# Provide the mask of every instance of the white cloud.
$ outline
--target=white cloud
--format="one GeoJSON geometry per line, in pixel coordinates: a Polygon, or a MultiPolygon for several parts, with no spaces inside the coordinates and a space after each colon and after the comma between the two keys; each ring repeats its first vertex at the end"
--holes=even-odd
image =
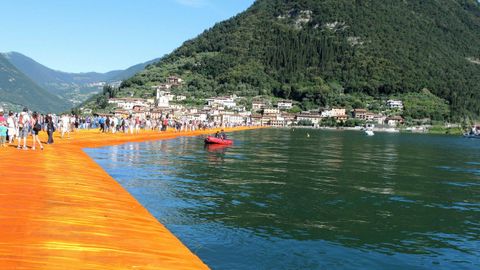
{"type": "Polygon", "coordinates": [[[185,6],[197,8],[199,7],[203,7],[209,4],[208,0],[176,0],[176,2],[180,4],[185,6]]]}

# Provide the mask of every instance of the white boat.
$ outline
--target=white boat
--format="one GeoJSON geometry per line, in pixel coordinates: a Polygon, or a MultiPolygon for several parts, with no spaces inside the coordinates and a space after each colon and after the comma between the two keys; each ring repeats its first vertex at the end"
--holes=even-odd
{"type": "Polygon", "coordinates": [[[376,127],[372,124],[367,124],[364,131],[365,131],[365,134],[369,136],[373,136],[374,135],[373,128],[376,127]]]}
{"type": "Polygon", "coordinates": [[[465,138],[469,138],[480,139],[480,135],[473,134],[469,133],[466,133],[462,136],[465,138]]]}

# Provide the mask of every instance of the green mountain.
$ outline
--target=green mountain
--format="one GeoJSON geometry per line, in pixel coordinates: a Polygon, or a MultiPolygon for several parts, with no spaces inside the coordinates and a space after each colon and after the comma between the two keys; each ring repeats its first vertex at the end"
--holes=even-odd
{"type": "MultiPolygon", "coordinates": [[[[151,86],[163,82],[168,75],[181,76],[186,81],[183,86],[175,90],[199,97],[232,93],[243,95],[270,95],[297,100],[304,109],[326,106],[369,106],[369,97],[381,98],[426,93],[432,93],[451,106],[451,116],[480,116],[480,4],[474,0],[291,0],[257,0],[248,10],[226,21],[217,24],[194,39],[186,42],[175,51],[131,78],[123,82],[119,95],[133,94],[139,96],[151,94],[151,86]]],[[[435,118],[444,118],[450,115],[440,115],[435,118]]]]}
{"type": "Polygon", "coordinates": [[[104,73],[91,72],[83,73],[69,73],[51,69],[20,53],[16,52],[4,53],[5,58],[17,68],[39,85],[53,94],[59,96],[66,101],[72,106],[85,100],[93,94],[101,91],[102,87],[100,83],[108,83],[117,82],[128,78],[132,76],[136,73],[143,70],[147,65],[159,60],[157,59],[153,60],[133,66],[125,70],[117,70],[104,73]]]}
{"type": "Polygon", "coordinates": [[[20,109],[26,106],[31,110],[42,112],[60,112],[69,108],[68,104],[57,96],[45,90],[39,86],[14,66],[0,53],[0,105],[7,107],[7,109],[20,109]]]}

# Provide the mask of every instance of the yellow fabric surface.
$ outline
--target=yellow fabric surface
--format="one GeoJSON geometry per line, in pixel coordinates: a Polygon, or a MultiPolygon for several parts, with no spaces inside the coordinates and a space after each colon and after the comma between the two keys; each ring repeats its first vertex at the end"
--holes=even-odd
{"type": "MultiPolygon", "coordinates": [[[[69,139],[61,139],[56,131],[54,145],[44,145],[45,150],[41,151],[38,145],[35,151],[18,150],[11,146],[0,149],[0,269],[193,269],[209,269],[206,265],[161,224],[121,186],[87,155],[83,152],[81,148],[96,147],[125,143],[213,133],[213,130],[205,131],[174,133],[144,132],[138,135],[113,134],[101,134],[96,130],[72,132],[69,139]]],[[[41,132],[42,142],[47,140],[45,132],[41,132]]],[[[248,128],[236,128],[225,131],[242,130],[248,128]]],[[[27,145],[32,145],[30,137],[27,145]]]]}

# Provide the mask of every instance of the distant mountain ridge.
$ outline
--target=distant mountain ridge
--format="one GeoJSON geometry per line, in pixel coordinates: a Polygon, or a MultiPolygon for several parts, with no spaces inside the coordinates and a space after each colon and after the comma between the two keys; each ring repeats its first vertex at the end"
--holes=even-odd
{"type": "Polygon", "coordinates": [[[0,105],[10,107],[10,108],[21,109],[26,106],[31,110],[42,112],[46,112],[50,111],[55,112],[60,112],[68,109],[69,105],[57,96],[47,91],[39,86],[19,70],[6,59],[4,55],[0,54],[0,105]]]}
{"type": "Polygon", "coordinates": [[[136,73],[142,70],[148,65],[159,60],[156,59],[132,66],[124,70],[116,70],[104,73],[91,72],[81,73],[71,73],[59,71],[49,68],[22,54],[17,52],[10,52],[2,54],[9,62],[26,75],[37,84],[47,90],[51,93],[59,96],[66,101],[72,106],[79,103],[95,93],[101,91],[101,83],[109,83],[121,81],[132,76],[136,73]]]}

